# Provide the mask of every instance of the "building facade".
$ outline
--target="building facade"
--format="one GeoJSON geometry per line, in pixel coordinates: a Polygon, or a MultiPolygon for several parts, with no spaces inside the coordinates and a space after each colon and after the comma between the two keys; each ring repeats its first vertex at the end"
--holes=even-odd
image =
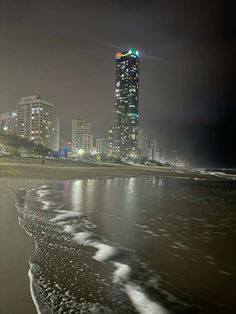
{"type": "Polygon", "coordinates": [[[111,127],[108,131],[107,135],[108,147],[108,155],[111,156],[112,156],[113,150],[113,130],[111,127]]]}
{"type": "Polygon", "coordinates": [[[93,137],[92,137],[90,124],[88,121],[84,120],[77,119],[72,121],[72,149],[73,153],[75,153],[79,151],[84,151],[82,152],[88,153],[92,151],[93,137]]]}
{"type": "Polygon", "coordinates": [[[113,121],[112,134],[113,138],[112,143],[112,151],[113,155],[117,155],[123,157],[128,157],[137,156],[138,152],[138,131],[139,111],[138,107],[139,101],[139,53],[136,49],[132,48],[129,51],[121,53],[121,52],[116,53],[116,75],[115,98],[115,105],[113,113],[113,121]]]}
{"type": "Polygon", "coordinates": [[[158,145],[156,140],[155,140],[150,144],[148,152],[148,158],[149,160],[160,161],[161,159],[161,149],[158,145]]]}
{"type": "Polygon", "coordinates": [[[16,111],[12,112],[8,112],[0,114],[0,130],[6,134],[7,134],[11,135],[16,134],[17,120],[17,115],[16,111]]]}
{"type": "Polygon", "coordinates": [[[30,141],[36,144],[40,144],[48,148],[48,149],[55,150],[55,148],[59,148],[59,120],[55,115],[53,105],[45,100],[38,96],[31,96],[27,97],[22,97],[20,101],[17,106],[17,135],[30,141]]]}
{"type": "Polygon", "coordinates": [[[60,127],[59,118],[54,115],[53,116],[53,127],[52,132],[53,130],[52,135],[53,139],[52,144],[53,142],[52,146],[52,150],[55,152],[59,152],[60,149],[59,144],[59,133],[60,127]]]}
{"type": "Polygon", "coordinates": [[[138,153],[139,157],[143,157],[147,158],[148,156],[149,148],[150,144],[147,130],[139,128],[138,133],[138,153]]]}
{"type": "Polygon", "coordinates": [[[100,154],[103,154],[108,155],[108,140],[106,139],[96,139],[96,152],[100,154]]]}

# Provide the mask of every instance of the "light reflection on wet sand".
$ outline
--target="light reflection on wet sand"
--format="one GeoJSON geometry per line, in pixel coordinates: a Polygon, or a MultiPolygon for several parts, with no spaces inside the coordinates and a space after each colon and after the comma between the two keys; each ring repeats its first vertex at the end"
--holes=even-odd
{"type": "MultiPolygon", "coordinates": [[[[83,228],[92,232],[116,246],[128,249],[133,252],[134,256],[148,264],[150,269],[162,277],[162,284],[163,288],[184,301],[201,307],[205,313],[213,313],[233,312],[235,305],[235,242],[236,234],[235,191],[233,183],[225,183],[201,181],[179,180],[150,177],[141,178],[94,179],[60,183],[51,188],[45,189],[48,194],[40,195],[41,191],[37,191],[38,201],[43,202],[44,215],[48,215],[47,219],[56,215],[53,209],[61,214],[63,210],[67,211],[78,212],[83,216],[83,228]]],[[[71,241],[70,234],[62,240],[61,253],[57,237],[62,226],[50,223],[50,228],[43,224],[35,226],[25,213],[22,224],[27,231],[31,230],[38,244],[38,248],[32,259],[35,266],[40,265],[41,277],[50,278],[51,289],[47,287],[51,294],[45,294],[50,306],[58,307],[58,301],[79,306],[86,306],[86,301],[92,308],[96,302],[109,312],[108,308],[114,312],[119,303],[119,309],[117,313],[133,313],[132,305],[123,290],[112,281],[113,270],[110,264],[99,264],[93,261],[94,249],[90,247],[79,247],[71,241]],[[67,283],[71,281],[76,288],[70,296],[65,297],[66,290],[58,299],[52,294],[59,277],[61,285],[67,287],[67,283]],[[57,260],[61,260],[66,267],[62,266],[57,260]],[[68,262],[64,252],[70,256],[68,262]],[[53,266],[48,267],[50,259],[53,266]],[[76,296],[76,290],[81,300],[76,296]],[[72,296],[76,299],[66,299],[72,296]],[[83,268],[84,275],[80,274],[83,268]],[[55,303],[49,303],[56,299],[55,303]]],[[[34,192],[30,191],[27,206],[40,209],[40,205],[34,197],[34,192]]],[[[68,223],[81,225],[81,217],[78,221],[71,219],[68,223]]],[[[36,213],[40,215],[40,210],[36,213]]]]}

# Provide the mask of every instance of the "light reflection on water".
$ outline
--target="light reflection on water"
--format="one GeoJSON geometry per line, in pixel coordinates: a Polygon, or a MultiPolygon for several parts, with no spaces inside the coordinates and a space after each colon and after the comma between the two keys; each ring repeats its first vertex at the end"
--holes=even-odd
{"type": "Polygon", "coordinates": [[[89,179],[55,184],[45,197],[46,201],[53,201],[63,205],[63,210],[78,212],[84,215],[97,228],[93,229],[99,236],[118,246],[130,249],[152,269],[163,277],[165,288],[169,291],[191,303],[205,307],[205,312],[223,313],[226,309],[231,314],[235,306],[234,296],[236,291],[235,286],[236,239],[235,186],[230,183],[168,179],[153,177],[143,177],[139,178],[89,179]]]}
{"type": "MultiPolygon", "coordinates": [[[[134,178],[81,181],[80,188],[77,192],[83,201],[78,200],[77,208],[90,217],[98,228],[98,232],[108,239],[126,247],[134,249],[141,258],[147,259],[152,267],[158,271],[162,270],[166,275],[171,274],[171,278],[176,282],[176,289],[182,291],[186,294],[193,293],[202,294],[202,288],[210,295],[215,295],[216,291],[212,287],[212,282],[204,277],[209,276],[220,286],[227,287],[227,282],[232,281],[229,287],[233,296],[235,291],[235,252],[236,217],[235,212],[235,191],[234,186],[223,187],[219,184],[210,183],[168,179],[154,177],[150,178],[134,178]],[[232,278],[222,278],[221,274],[232,278]],[[189,292],[191,284],[195,286],[189,292]],[[203,283],[199,284],[199,278],[203,283]]],[[[219,298],[224,289],[216,288],[219,298]]],[[[72,187],[71,192],[71,199],[75,191],[72,187]]],[[[228,297],[232,302],[233,297],[228,297]]]]}

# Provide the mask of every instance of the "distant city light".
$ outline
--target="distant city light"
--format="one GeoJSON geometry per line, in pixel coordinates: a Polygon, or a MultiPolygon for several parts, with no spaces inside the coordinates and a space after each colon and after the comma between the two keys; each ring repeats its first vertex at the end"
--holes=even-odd
{"type": "Polygon", "coordinates": [[[82,155],[86,152],[82,149],[78,149],[77,151],[78,155],[82,155]]]}

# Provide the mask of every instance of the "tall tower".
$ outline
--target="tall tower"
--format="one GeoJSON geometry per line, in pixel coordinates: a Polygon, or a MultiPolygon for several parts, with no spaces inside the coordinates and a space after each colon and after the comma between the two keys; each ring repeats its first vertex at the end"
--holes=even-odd
{"type": "Polygon", "coordinates": [[[130,156],[130,157],[138,155],[138,126],[139,114],[138,110],[139,92],[139,53],[136,49],[132,48],[129,51],[116,53],[116,76],[115,99],[115,105],[113,115],[113,126],[112,131],[113,137],[112,146],[113,154],[124,157],[130,156]]]}

